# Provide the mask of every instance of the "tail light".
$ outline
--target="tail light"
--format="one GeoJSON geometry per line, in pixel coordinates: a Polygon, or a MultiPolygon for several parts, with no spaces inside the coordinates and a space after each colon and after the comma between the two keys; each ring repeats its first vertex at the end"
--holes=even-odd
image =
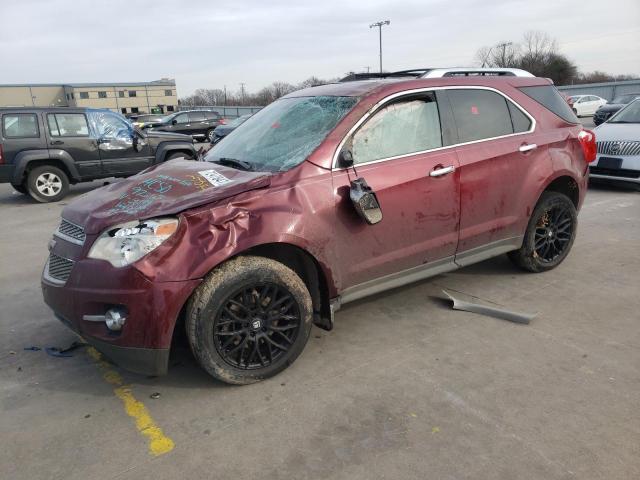
{"type": "Polygon", "coordinates": [[[597,152],[596,137],[594,132],[589,130],[584,129],[579,133],[578,138],[582,147],[585,160],[588,163],[595,161],[597,156],[597,152]]]}
{"type": "Polygon", "coordinates": [[[221,118],[219,121],[219,124],[224,125],[228,124],[227,123],[227,120],[225,118],[221,118]]]}
{"type": "Polygon", "coordinates": [[[2,144],[0,144],[0,164],[4,164],[3,149],[2,144]]]}

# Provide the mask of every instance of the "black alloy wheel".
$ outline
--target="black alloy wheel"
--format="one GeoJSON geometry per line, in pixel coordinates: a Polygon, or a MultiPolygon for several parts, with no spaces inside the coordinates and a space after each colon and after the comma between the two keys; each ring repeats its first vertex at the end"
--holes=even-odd
{"type": "Polygon", "coordinates": [[[575,203],[566,195],[559,192],[548,191],[542,194],[529,220],[522,245],[519,249],[508,253],[510,260],[519,267],[527,271],[536,273],[546,271],[555,268],[566,258],[575,240],[577,229],[577,213],[575,203]]]}
{"type": "Polygon", "coordinates": [[[560,205],[558,205],[549,209],[541,216],[536,225],[534,250],[542,262],[550,263],[562,255],[569,245],[573,237],[574,225],[573,218],[569,210],[560,205]]]}
{"type": "Polygon", "coordinates": [[[276,260],[257,256],[240,255],[221,264],[212,270],[194,292],[187,305],[185,323],[187,334],[192,351],[199,364],[213,377],[226,383],[244,385],[270,378],[290,366],[303,351],[311,332],[313,315],[312,299],[306,284],[296,272],[276,260]]]}
{"type": "Polygon", "coordinates": [[[287,353],[296,340],[301,324],[300,309],[295,299],[287,289],[280,285],[269,282],[261,282],[243,287],[232,294],[223,302],[214,323],[213,333],[216,350],[225,362],[235,368],[249,370],[267,367],[287,353]]]}

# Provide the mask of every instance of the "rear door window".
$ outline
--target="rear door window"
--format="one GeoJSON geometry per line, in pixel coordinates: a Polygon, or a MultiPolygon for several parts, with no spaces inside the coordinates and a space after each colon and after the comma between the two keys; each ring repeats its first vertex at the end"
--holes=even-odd
{"type": "Polygon", "coordinates": [[[507,101],[503,96],[493,91],[474,89],[453,89],[447,91],[453,112],[458,132],[459,142],[462,143],[498,137],[514,133],[514,128],[512,124],[507,101]]]}
{"type": "Polygon", "coordinates": [[[541,85],[540,86],[520,87],[519,90],[549,110],[562,119],[570,123],[578,124],[580,122],[571,108],[553,85],[541,85]]]}
{"type": "Polygon", "coordinates": [[[193,122],[201,122],[204,120],[205,116],[204,117],[204,112],[190,112],[189,115],[190,120],[193,122]]]}
{"type": "Polygon", "coordinates": [[[189,123],[189,118],[188,114],[184,113],[185,114],[180,114],[178,115],[174,118],[178,124],[184,124],[189,123]]]}
{"type": "Polygon", "coordinates": [[[2,118],[3,135],[8,138],[39,138],[39,131],[37,117],[35,114],[18,113],[16,114],[5,114],[2,118]]]}
{"type": "Polygon", "coordinates": [[[56,114],[47,114],[47,122],[51,136],[70,137],[84,137],[89,135],[89,130],[87,120],[85,115],[81,113],[56,113],[56,114]]]}
{"type": "Polygon", "coordinates": [[[358,164],[425,151],[443,146],[441,127],[437,103],[434,96],[426,95],[423,97],[397,101],[385,106],[374,114],[353,136],[352,147],[354,163],[358,164]]]}

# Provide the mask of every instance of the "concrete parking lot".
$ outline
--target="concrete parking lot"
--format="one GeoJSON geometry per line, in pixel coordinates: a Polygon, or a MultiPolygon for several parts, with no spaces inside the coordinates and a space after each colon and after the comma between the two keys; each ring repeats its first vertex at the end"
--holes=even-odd
{"type": "Polygon", "coordinates": [[[315,328],[305,351],[293,366],[273,379],[252,386],[233,387],[214,382],[195,363],[187,348],[174,350],[168,377],[151,378],[130,374],[95,358],[85,349],[76,350],[71,358],[58,358],[25,347],[65,347],[76,339],[51,313],[41,299],[39,277],[47,255],[47,244],[67,201],[100,184],[74,185],[70,198],[58,204],[38,204],[0,184],[0,385],[2,448],[0,452],[0,479],[212,478],[363,479],[633,479],[640,478],[640,254],[640,192],[609,187],[590,188],[581,214],[578,238],[568,259],[554,271],[535,275],[518,272],[504,256],[349,305],[337,314],[335,329],[330,333],[315,328]],[[528,326],[452,310],[440,300],[443,287],[462,296],[538,315],[528,326]],[[159,438],[172,444],[155,456],[148,441],[159,438]]]}

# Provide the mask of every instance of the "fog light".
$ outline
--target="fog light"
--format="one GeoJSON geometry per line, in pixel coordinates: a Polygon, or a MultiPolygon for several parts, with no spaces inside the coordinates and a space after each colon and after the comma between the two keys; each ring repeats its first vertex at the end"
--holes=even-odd
{"type": "Polygon", "coordinates": [[[105,315],[105,321],[106,325],[110,330],[114,331],[118,331],[122,328],[126,321],[125,311],[123,309],[113,308],[107,311],[105,315]]]}

